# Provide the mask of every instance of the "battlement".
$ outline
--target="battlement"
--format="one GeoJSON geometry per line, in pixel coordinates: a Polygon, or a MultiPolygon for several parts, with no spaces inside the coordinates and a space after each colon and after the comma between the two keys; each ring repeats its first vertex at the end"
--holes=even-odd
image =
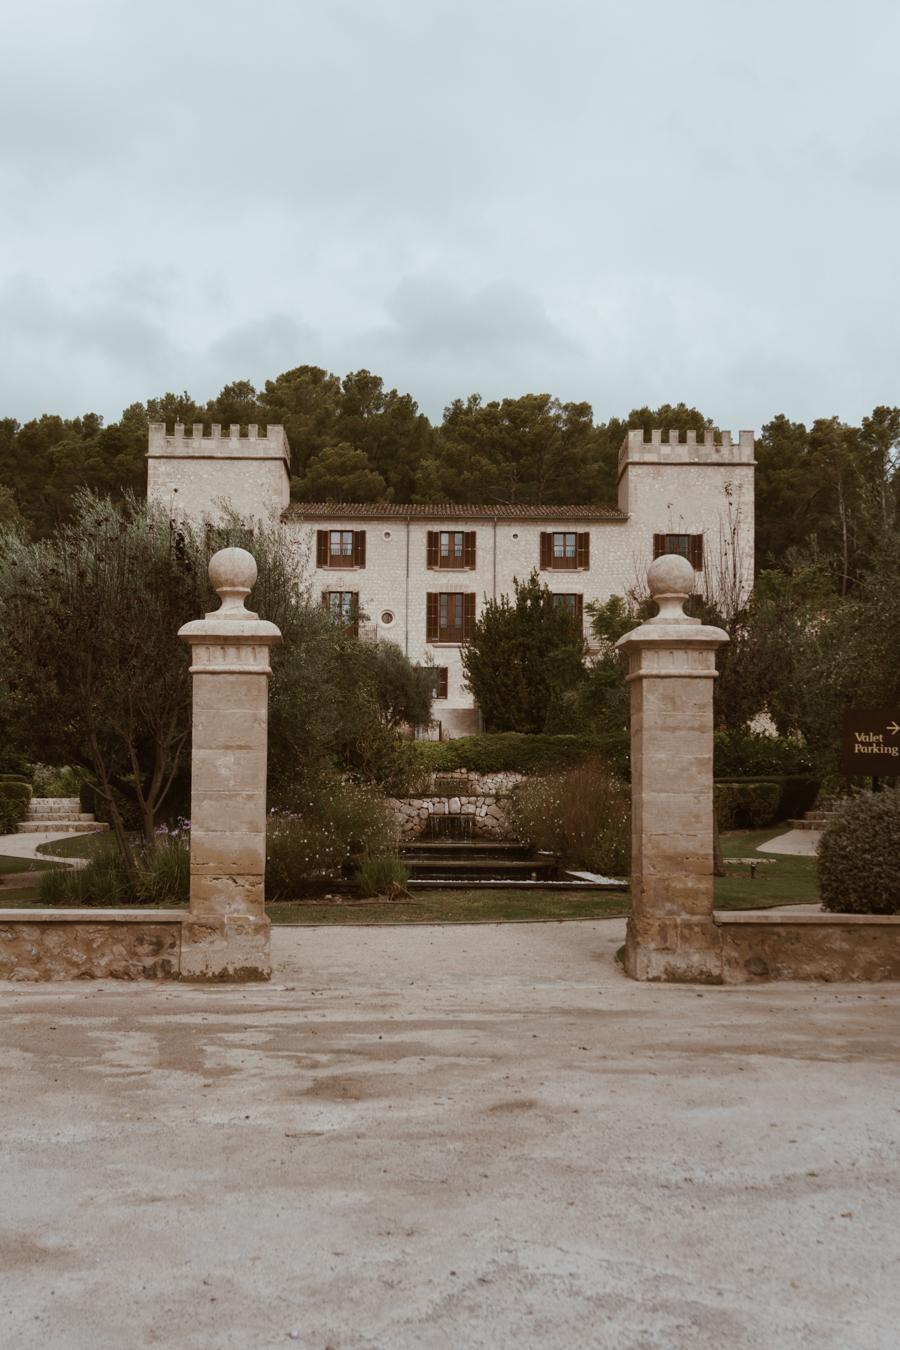
{"type": "Polygon", "coordinates": [[[628,464],[646,463],[747,464],[754,464],[755,437],[753,431],[740,431],[738,441],[734,443],[731,431],[721,431],[721,443],[715,443],[713,431],[702,432],[702,440],[698,442],[698,433],[694,430],[686,431],[686,444],[679,443],[679,432],[670,429],[667,442],[663,442],[661,429],[651,430],[649,443],[645,441],[643,429],[628,430],[619,452],[619,469],[620,475],[628,464]]]}
{"type": "Polygon", "coordinates": [[[250,424],[247,436],[240,436],[240,425],[232,424],[224,437],[220,424],[212,424],[210,437],[203,437],[203,424],[193,424],[190,434],[185,435],[185,425],[176,423],[173,436],[167,436],[165,423],[149,423],[148,458],[188,458],[280,459],[284,461],[289,471],[290,448],[284,426],[269,424],[265,435],[259,435],[258,426],[250,424]]]}

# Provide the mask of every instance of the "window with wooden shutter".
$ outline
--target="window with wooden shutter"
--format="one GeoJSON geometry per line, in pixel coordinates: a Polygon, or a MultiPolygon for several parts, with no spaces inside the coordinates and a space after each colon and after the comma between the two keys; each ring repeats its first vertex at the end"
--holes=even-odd
{"type": "Polygon", "coordinates": [[[579,631],[583,632],[583,595],[572,593],[553,593],[554,605],[559,608],[563,608],[578,620],[579,631]]]}
{"type": "Polygon", "coordinates": [[[316,567],[329,567],[337,569],[362,568],[366,567],[366,532],[341,529],[334,530],[317,530],[316,567]]]}
{"type": "Polygon", "coordinates": [[[465,533],[464,546],[464,566],[473,570],[476,566],[476,531],[471,531],[465,533]]]}
{"type": "Polygon", "coordinates": [[[686,558],[697,572],[703,570],[703,534],[694,535],[670,533],[672,534],[653,534],[653,553],[654,559],[667,554],[677,554],[686,558]]]}
{"type": "Polygon", "coordinates": [[[589,532],[578,533],[577,539],[576,556],[577,567],[582,570],[588,570],[590,565],[590,536],[589,532]]]}
{"type": "Polygon", "coordinates": [[[330,615],[340,624],[345,634],[356,638],[359,634],[359,593],[353,592],[323,592],[323,602],[330,615]]]}
{"type": "Polygon", "coordinates": [[[426,593],[426,642],[435,642],[439,640],[439,597],[437,593],[426,593]]]}
{"type": "Polygon", "coordinates": [[[475,622],[476,602],[476,597],[475,593],[469,593],[464,595],[464,611],[463,640],[467,641],[471,638],[472,630],[475,622]]]}
{"type": "Polygon", "coordinates": [[[353,547],[352,558],[354,566],[361,568],[365,568],[366,564],[366,531],[355,531],[353,535],[353,547]]]}
{"type": "Polygon", "coordinates": [[[448,696],[448,667],[432,667],[430,671],[432,684],[431,689],[433,699],[446,699],[448,696]]]}
{"type": "Polygon", "coordinates": [[[550,543],[550,568],[554,570],[575,570],[579,566],[578,559],[578,552],[580,536],[574,531],[554,531],[548,536],[550,543]]]}
{"type": "Polygon", "coordinates": [[[427,541],[426,564],[428,568],[437,568],[439,565],[439,532],[435,531],[427,531],[427,541]]]}
{"type": "Polygon", "coordinates": [[[547,570],[551,568],[552,546],[552,537],[549,533],[541,532],[540,537],[540,570],[547,570]]]}

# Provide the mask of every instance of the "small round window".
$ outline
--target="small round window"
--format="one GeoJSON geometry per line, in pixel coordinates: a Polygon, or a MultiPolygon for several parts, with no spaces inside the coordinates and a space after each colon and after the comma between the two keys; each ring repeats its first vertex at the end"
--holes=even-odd
{"type": "Polygon", "coordinates": [[[512,534],[512,539],[517,541],[519,537],[517,532],[512,534]]]}
{"type": "Polygon", "coordinates": [[[385,530],[383,536],[385,539],[389,539],[393,536],[390,530],[385,530]]]}
{"type": "Polygon", "coordinates": [[[394,621],[394,615],[392,611],[387,610],[381,613],[381,622],[383,626],[390,626],[394,621]]]}

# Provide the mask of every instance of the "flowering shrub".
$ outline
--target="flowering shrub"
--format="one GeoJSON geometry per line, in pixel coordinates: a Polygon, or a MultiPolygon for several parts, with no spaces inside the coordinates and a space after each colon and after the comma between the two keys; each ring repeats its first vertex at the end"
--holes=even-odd
{"type": "Polygon", "coordinates": [[[270,811],[267,830],[266,899],[289,898],[295,893],[296,884],[305,879],[335,875],[349,860],[359,862],[368,857],[392,850],[396,846],[397,828],[394,814],[377,792],[357,784],[342,782],[336,775],[322,778],[301,794],[292,809],[270,811]]]}
{"type": "Polygon", "coordinates": [[[114,907],[134,903],[151,906],[169,906],[188,902],[190,891],[190,821],[180,820],[176,826],[158,828],[153,844],[144,846],[137,855],[138,889],[136,897],[130,896],[125,870],[117,849],[112,841],[97,849],[84,867],[76,869],[55,869],[40,873],[37,883],[38,896],[43,904],[80,907],[114,907]]]}
{"type": "Polygon", "coordinates": [[[557,854],[571,867],[609,875],[627,875],[631,866],[631,808],[628,788],[615,776],[605,758],[593,757],[560,772],[520,783],[513,791],[510,808],[517,835],[536,849],[557,854]]]}

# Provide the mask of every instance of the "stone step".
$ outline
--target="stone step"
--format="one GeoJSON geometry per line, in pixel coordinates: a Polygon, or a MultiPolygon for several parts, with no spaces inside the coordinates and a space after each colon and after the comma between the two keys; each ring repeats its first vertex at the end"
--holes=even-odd
{"type": "Polygon", "coordinates": [[[50,832],[67,833],[82,833],[107,831],[110,827],[105,822],[46,819],[39,821],[25,821],[19,824],[18,833],[46,833],[50,832]]]}
{"type": "Polygon", "coordinates": [[[59,810],[77,812],[82,811],[79,797],[69,798],[44,798],[32,797],[30,805],[32,809],[40,811],[54,811],[59,810]]]}
{"type": "Polygon", "coordinates": [[[91,813],[58,811],[52,813],[27,810],[25,817],[25,821],[42,821],[53,822],[61,820],[90,822],[95,820],[95,815],[91,813]]]}

